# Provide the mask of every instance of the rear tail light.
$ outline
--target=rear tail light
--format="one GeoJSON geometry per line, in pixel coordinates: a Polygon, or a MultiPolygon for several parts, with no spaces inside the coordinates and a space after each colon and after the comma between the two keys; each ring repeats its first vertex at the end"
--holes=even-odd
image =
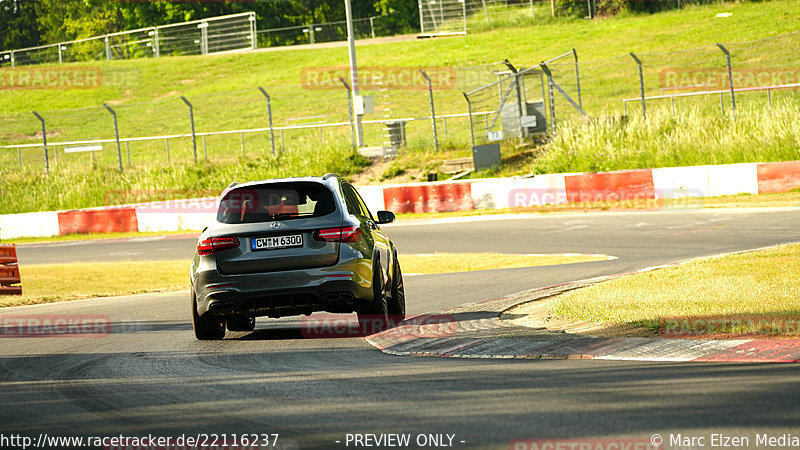
{"type": "Polygon", "coordinates": [[[347,226],[345,227],[340,227],[317,230],[314,234],[314,239],[316,240],[334,242],[358,242],[361,238],[361,229],[357,226],[347,226]]]}
{"type": "Polygon", "coordinates": [[[239,247],[239,240],[235,237],[214,237],[212,238],[207,238],[199,242],[197,248],[197,253],[202,256],[229,249],[239,247]]]}

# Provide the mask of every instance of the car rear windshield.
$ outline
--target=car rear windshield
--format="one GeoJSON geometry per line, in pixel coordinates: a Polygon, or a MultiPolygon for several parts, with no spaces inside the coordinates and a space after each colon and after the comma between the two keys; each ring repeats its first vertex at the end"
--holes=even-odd
{"type": "Polygon", "coordinates": [[[217,222],[229,224],[252,223],[324,216],[335,211],[335,204],[332,192],[322,184],[314,182],[284,182],[250,186],[231,190],[221,200],[217,216],[217,222]]]}

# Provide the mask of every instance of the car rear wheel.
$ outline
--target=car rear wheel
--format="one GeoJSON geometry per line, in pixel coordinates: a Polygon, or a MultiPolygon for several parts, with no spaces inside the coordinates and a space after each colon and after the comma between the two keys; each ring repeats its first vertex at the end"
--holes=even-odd
{"type": "Polygon", "coordinates": [[[392,325],[397,325],[405,319],[406,315],[406,310],[404,286],[402,273],[399,262],[395,256],[395,261],[391,292],[391,299],[388,304],[388,313],[392,322],[392,325]]]}
{"type": "Polygon", "coordinates": [[[233,331],[241,331],[245,332],[249,331],[253,331],[255,327],[255,317],[236,317],[238,318],[227,319],[227,326],[228,330],[233,331]]]}
{"type": "Polygon", "coordinates": [[[191,304],[192,310],[193,327],[195,335],[198,340],[219,340],[224,338],[225,332],[225,322],[208,314],[200,316],[197,311],[197,305],[196,296],[192,288],[191,304]]]}
{"type": "Polygon", "coordinates": [[[388,309],[386,292],[380,265],[378,262],[373,271],[373,301],[361,309],[358,313],[358,319],[361,332],[365,335],[377,333],[385,330],[388,325],[388,309]]]}

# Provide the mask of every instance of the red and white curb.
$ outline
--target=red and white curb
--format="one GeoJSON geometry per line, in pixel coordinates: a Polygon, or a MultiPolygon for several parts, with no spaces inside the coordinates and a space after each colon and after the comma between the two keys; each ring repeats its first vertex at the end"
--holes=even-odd
{"type": "Polygon", "coordinates": [[[500,315],[508,309],[519,304],[556,295],[603,281],[653,270],[685,264],[692,261],[683,261],[678,263],[646,268],[634,272],[600,277],[541,288],[498,299],[462,306],[444,311],[427,314],[427,318],[412,318],[399,326],[367,337],[368,342],[385,353],[394,355],[450,357],[454,358],[579,359],[668,362],[728,362],[749,363],[800,362],[800,340],[732,339],[719,340],[705,339],[629,338],[601,338],[539,330],[515,325],[500,319],[500,315]]]}
{"type": "MultiPolygon", "coordinates": [[[[393,185],[362,186],[358,189],[371,211],[389,210],[399,213],[421,213],[513,208],[600,202],[618,202],[623,207],[630,202],[645,202],[654,209],[661,209],[665,199],[686,200],[686,207],[695,208],[701,206],[700,198],[727,195],[785,192],[800,187],[800,161],[767,163],[753,163],[628,170],[610,172],[538,175],[528,178],[507,178],[393,185]]],[[[201,229],[215,217],[217,198],[198,198],[66,211],[0,215],[0,239],[12,239],[20,237],[44,237],[80,233],[189,231],[201,229]]]]}

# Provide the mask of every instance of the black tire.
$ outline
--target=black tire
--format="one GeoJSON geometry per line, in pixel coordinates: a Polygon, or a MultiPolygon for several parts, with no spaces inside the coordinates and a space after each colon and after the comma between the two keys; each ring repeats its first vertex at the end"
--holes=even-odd
{"type": "Polygon", "coordinates": [[[227,329],[231,331],[237,331],[244,332],[253,331],[255,328],[255,317],[239,317],[235,318],[227,319],[227,329]]]}
{"type": "Polygon", "coordinates": [[[406,318],[406,307],[404,286],[402,273],[399,262],[395,255],[395,260],[392,284],[391,293],[391,298],[388,304],[388,312],[391,323],[390,326],[396,326],[406,318]]]}
{"type": "Polygon", "coordinates": [[[225,334],[225,322],[208,314],[199,317],[197,310],[197,305],[196,296],[192,288],[191,300],[193,329],[196,337],[199,340],[220,340],[224,338],[225,334]]]}
{"type": "Polygon", "coordinates": [[[388,325],[388,309],[385,285],[381,271],[380,263],[376,263],[373,273],[373,301],[358,311],[358,319],[361,332],[365,335],[373,334],[386,330],[388,325]]]}

